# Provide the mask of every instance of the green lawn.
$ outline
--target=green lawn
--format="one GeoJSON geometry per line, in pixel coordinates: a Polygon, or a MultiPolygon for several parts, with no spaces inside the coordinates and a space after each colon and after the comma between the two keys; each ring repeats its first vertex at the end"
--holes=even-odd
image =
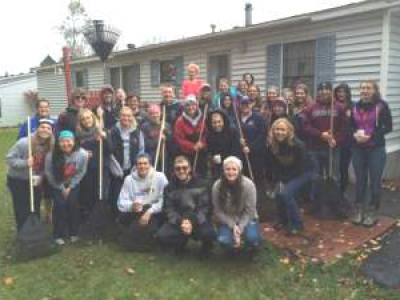
{"type": "Polygon", "coordinates": [[[123,252],[117,245],[107,244],[91,246],[69,245],[62,248],[61,252],[51,257],[25,263],[16,264],[7,256],[15,239],[15,229],[10,197],[6,185],[6,171],[5,156],[8,149],[15,142],[16,130],[7,129],[0,131],[0,192],[2,196],[0,203],[0,276],[3,280],[0,285],[0,300],[37,300],[48,299],[74,300],[91,299],[95,300],[162,299],[216,299],[220,300],[231,299],[289,299],[294,300],[357,299],[362,300],[369,299],[399,299],[399,292],[385,290],[369,283],[357,275],[356,255],[347,257],[330,266],[323,266],[312,264],[303,264],[300,260],[290,264],[281,263],[283,253],[268,245],[252,263],[242,259],[231,261],[219,254],[213,256],[207,260],[200,260],[193,254],[180,258],[164,253],[139,254],[123,252]],[[15,278],[15,282],[7,286],[3,281],[7,277],[15,278]]]}

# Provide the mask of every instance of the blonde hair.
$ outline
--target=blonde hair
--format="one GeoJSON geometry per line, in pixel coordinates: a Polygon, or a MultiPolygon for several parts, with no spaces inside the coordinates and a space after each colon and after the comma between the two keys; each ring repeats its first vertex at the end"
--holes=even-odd
{"type": "Polygon", "coordinates": [[[79,120],[77,128],[78,131],[82,131],[83,129],[82,120],[84,115],[89,114],[91,115],[93,121],[93,125],[92,127],[96,128],[98,131],[99,127],[99,123],[98,120],[96,116],[91,110],[87,108],[82,108],[84,109],[81,109],[78,115],[78,120],[79,120]]]}
{"type": "MultiPolygon", "coordinates": [[[[53,132],[50,137],[46,141],[43,145],[46,153],[52,151],[54,148],[55,140],[53,132]]],[[[36,130],[31,139],[32,147],[32,153],[35,154],[37,147],[37,146],[39,143],[39,139],[38,135],[37,130],[36,130]]],[[[41,125],[40,123],[38,127],[42,126],[41,125]]],[[[54,131],[54,128],[53,129],[54,131]]]]}
{"type": "Polygon", "coordinates": [[[288,135],[286,139],[288,143],[289,146],[293,146],[294,144],[295,137],[295,133],[293,125],[285,118],[280,118],[273,122],[268,134],[267,143],[270,148],[274,154],[278,153],[279,149],[278,142],[274,134],[275,128],[281,124],[285,125],[288,131],[288,135]]]}
{"type": "Polygon", "coordinates": [[[196,74],[199,74],[200,70],[200,69],[199,65],[198,65],[194,63],[190,63],[187,67],[187,71],[188,71],[193,68],[194,70],[195,68],[196,74]]]}
{"type": "Polygon", "coordinates": [[[124,112],[130,112],[132,115],[133,118],[130,129],[136,129],[137,127],[137,122],[132,109],[130,107],[126,106],[125,106],[120,109],[120,115],[124,112]]]}

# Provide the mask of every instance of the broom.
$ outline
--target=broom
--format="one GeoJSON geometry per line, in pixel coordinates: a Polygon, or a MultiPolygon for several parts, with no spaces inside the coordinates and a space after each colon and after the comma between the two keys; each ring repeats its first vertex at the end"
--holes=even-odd
{"type": "MultiPolygon", "coordinates": [[[[35,214],[34,199],[33,174],[32,165],[29,168],[29,184],[30,206],[30,213],[27,218],[20,231],[18,232],[16,244],[16,258],[21,261],[46,256],[53,254],[55,248],[52,242],[52,238],[50,236],[45,230],[40,221],[36,213],[35,214]]],[[[30,116],[28,118],[28,155],[30,159],[32,156],[31,129],[30,116]]]]}
{"type": "MultiPolygon", "coordinates": [[[[110,204],[105,200],[103,198],[103,137],[101,136],[99,143],[99,200],[94,207],[86,223],[82,226],[81,231],[81,236],[89,240],[95,240],[99,241],[106,240],[110,240],[116,237],[117,231],[115,224],[115,221],[110,204]]],[[[103,127],[103,121],[101,116],[99,119],[99,128],[101,133],[103,127]]]]}
{"type": "MultiPolygon", "coordinates": [[[[241,140],[245,140],[244,137],[244,136],[240,122],[239,116],[238,115],[237,110],[235,105],[233,105],[233,109],[234,109],[235,116],[238,126],[240,138],[241,140]]],[[[250,178],[254,183],[254,179],[251,165],[250,160],[248,155],[249,154],[244,152],[245,157],[248,168],[250,178]]]]}
{"type": "MultiPolygon", "coordinates": [[[[201,126],[200,131],[198,142],[200,142],[202,138],[204,132],[205,124],[206,119],[208,111],[208,101],[205,105],[204,112],[204,114],[201,126]]],[[[199,154],[199,150],[196,150],[195,157],[193,165],[193,174],[195,174],[199,154]]]]}
{"type": "MultiPolygon", "coordinates": [[[[343,194],[337,181],[333,175],[333,149],[329,145],[328,162],[328,172],[325,170],[323,170],[323,179],[321,183],[320,190],[320,194],[321,198],[320,201],[321,205],[319,213],[321,218],[328,218],[341,219],[346,216],[345,211],[346,207],[342,207],[344,204],[343,194]]],[[[333,112],[334,104],[333,106],[334,98],[332,93],[331,102],[330,125],[330,132],[333,136],[334,126],[333,116],[333,112]]]]}

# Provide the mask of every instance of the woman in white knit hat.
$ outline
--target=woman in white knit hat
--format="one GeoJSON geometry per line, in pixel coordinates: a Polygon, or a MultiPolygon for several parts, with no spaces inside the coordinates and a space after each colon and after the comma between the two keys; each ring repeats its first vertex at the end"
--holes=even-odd
{"type": "Polygon", "coordinates": [[[253,182],[248,178],[242,175],[242,162],[236,156],[230,156],[225,159],[223,163],[223,173],[220,179],[214,183],[212,191],[212,197],[214,218],[217,224],[218,234],[218,240],[221,246],[235,251],[245,244],[250,249],[256,249],[261,244],[261,237],[258,224],[258,217],[256,207],[256,188],[253,182]]]}

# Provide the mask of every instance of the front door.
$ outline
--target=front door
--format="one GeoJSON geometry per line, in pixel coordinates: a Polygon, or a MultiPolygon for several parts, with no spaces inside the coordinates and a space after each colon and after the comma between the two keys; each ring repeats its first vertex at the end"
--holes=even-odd
{"type": "Polygon", "coordinates": [[[219,55],[215,55],[209,56],[208,63],[208,81],[214,91],[218,91],[218,82],[221,77],[225,77],[229,79],[230,79],[230,66],[229,55],[227,54],[221,54],[219,55]]]}

